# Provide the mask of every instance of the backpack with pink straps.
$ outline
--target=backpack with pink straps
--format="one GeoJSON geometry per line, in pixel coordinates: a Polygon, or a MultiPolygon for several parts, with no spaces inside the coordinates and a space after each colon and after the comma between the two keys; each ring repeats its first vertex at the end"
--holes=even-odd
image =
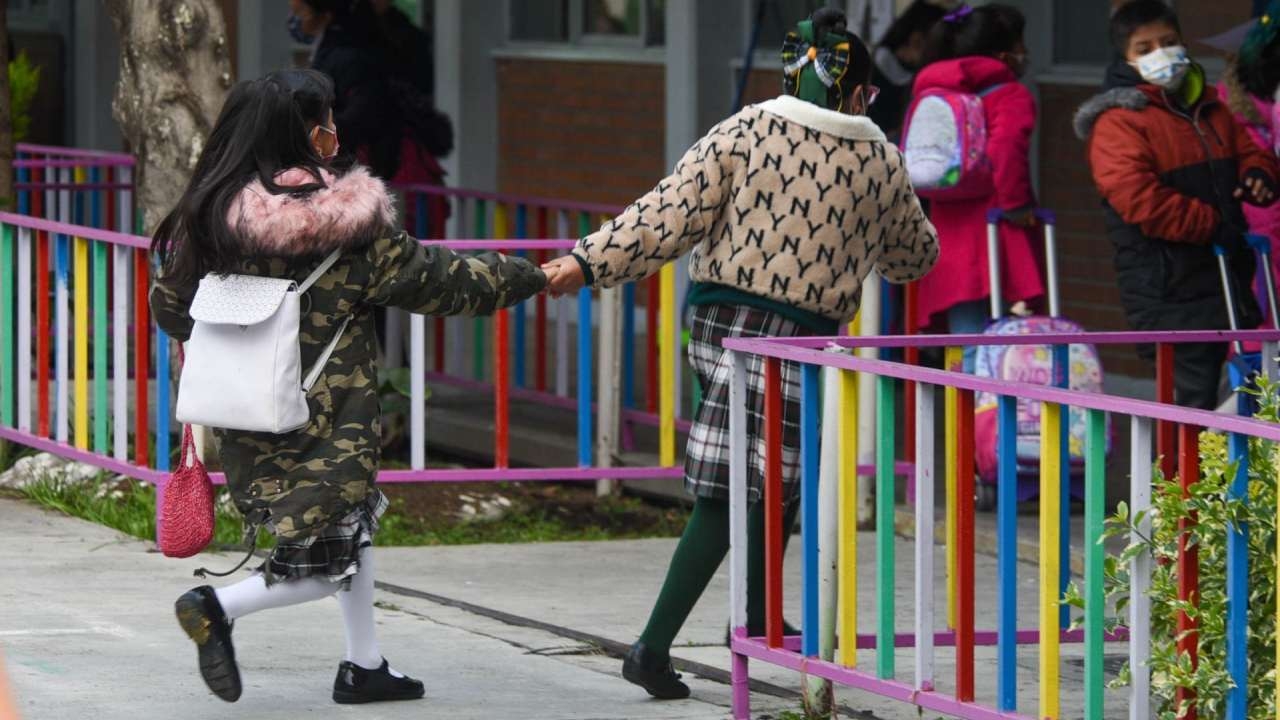
{"type": "Polygon", "coordinates": [[[988,135],[982,98],[1004,84],[996,84],[977,94],[939,88],[926,90],[912,101],[903,124],[902,146],[908,173],[913,186],[920,196],[939,200],[959,200],[986,196],[993,192],[992,164],[985,151],[988,135]]]}

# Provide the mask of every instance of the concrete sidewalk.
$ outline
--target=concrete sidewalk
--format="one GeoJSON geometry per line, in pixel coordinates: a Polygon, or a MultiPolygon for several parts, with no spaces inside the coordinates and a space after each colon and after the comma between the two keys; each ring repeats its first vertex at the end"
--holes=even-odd
{"type": "MultiPolygon", "coordinates": [[[[727,718],[729,653],[723,646],[728,604],[726,571],[716,577],[672,650],[678,661],[706,675],[690,676],[694,699],[683,702],[655,702],[620,678],[616,654],[638,636],[663,578],[675,540],[631,541],[379,549],[379,640],[394,665],[426,681],[427,701],[360,709],[362,718],[727,718]]],[[[209,696],[196,674],[193,649],[171,618],[171,600],[193,584],[188,572],[202,563],[225,567],[239,559],[228,553],[175,562],[149,550],[149,545],[97,526],[0,498],[0,558],[12,582],[0,589],[0,638],[24,718],[67,718],[93,711],[96,720],[135,720],[155,717],[222,718],[233,712],[250,718],[349,717],[350,710],[332,705],[327,695],[343,644],[338,607],[330,600],[239,620],[235,638],[246,690],[234,709],[209,696]]],[[[800,675],[753,662],[753,718],[768,718],[799,707],[800,675]]],[[[836,700],[856,717],[886,720],[937,717],[860,692],[838,690],[836,700]]],[[[875,627],[874,536],[864,533],[859,540],[859,624],[865,633],[875,627]]],[[[899,633],[911,629],[913,542],[900,538],[896,544],[896,623],[899,633]]],[[[1063,718],[1080,717],[1083,673],[1079,646],[1063,646],[1063,718]]],[[[994,559],[977,556],[978,629],[995,628],[994,559]]],[[[1035,646],[1019,652],[1019,709],[1034,715],[1038,693],[1035,646]]],[[[1035,627],[1036,568],[1019,565],[1019,626],[1035,627]]],[[[994,698],[994,648],[978,648],[978,699],[994,698]]],[[[797,541],[787,564],[787,617],[799,624],[797,541]]],[[[944,555],[935,547],[935,588],[939,630],[945,622],[944,555]]],[[[953,688],[954,658],[950,648],[937,649],[937,686],[953,688]]],[[[1124,715],[1125,691],[1108,691],[1107,717],[1124,715]]],[[[911,649],[897,651],[897,678],[911,681],[911,649]]],[[[863,650],[858,662],[871,668],[875,651],[863,650]]],[[[1109,656],[1123,656],[1124,644],[1108,646],[1109,656]]]]}
{"type": "MultiPolygon", "coordinates": [[[[230,557],[203,556],[186,562],[166,559],[141,542],[99,526],[44,511],[18,501],[0,498],[0,562],[7,580],[0,588],[0,640],[19,711],[23,720],[56,720],[91,717],[95,720],[150,720],[154,718],[295,720],[299,717],[380,719],[413,718],[479,719],[484,718],[706,720],[728,718],[729,690],[724,684],[693,677],[694,699],[681,702],[654,702],[619,677],[619,664],[591,645],[403,595],[379,592],[378,631],[383,651],[396,667],[425,680],[428,695],[424,701],[352,708],[335,706],[328,697],[344,644],[339,609],[332,599],[248,617],[237,622],[235,637],[246,692],[233,707],[210,695],[196,673],[194,649],[172,619],[172,599],[194,584],[189,571],[204,561],[221,567],[230,557]]],[[[797,707],[794,701],[759,696],[756,706],[766,713],[797,707]]],[[[424,549],[391,553],[379,564],[393,571],[405,554],[432,552],[424,549]]],[[[548,587],[568,588],[549,577],[548,587]]]]}

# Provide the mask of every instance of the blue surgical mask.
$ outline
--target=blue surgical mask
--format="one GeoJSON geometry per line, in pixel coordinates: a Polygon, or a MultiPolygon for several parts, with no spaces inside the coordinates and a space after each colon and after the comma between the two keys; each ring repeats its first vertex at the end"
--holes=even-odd
{"type": "Polygon", "coordinates": [[[1139,57],[1133,65],[1145,81],[1168,90],[1177,89],[1181,84],[1191,64],[1185,47],[1179,45],[1159,48],[1139,57]]]}
{"type": "Polygon", "coordinates": [[[302,27],[302,22],[301,18],[293,14],[289,14],[287,21],[287,26],[290,37],[295,41],[301,44],[308,45],[312,44],[316,39],[314,35],[307,34],[302,27]]]}

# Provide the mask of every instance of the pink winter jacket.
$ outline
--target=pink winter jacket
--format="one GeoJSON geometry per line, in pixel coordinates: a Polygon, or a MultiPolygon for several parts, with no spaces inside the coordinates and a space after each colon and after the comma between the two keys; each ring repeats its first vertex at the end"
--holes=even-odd
{"type": "MultiPolygon", "coordinates": [[[[986,214],[993,207],[1011,211],[1035,205],[1029,166],[1030,141],[1037,117],[1033,95],[1004,63],[986,56],[969,56],[928,65],[915,77],[914,94],[937,88],[976,94],[988,91],[982,98],[988,134],[987,154],[993,165],[995,193],[985,198],[931,203],[930,217],[937,230],[941,253],[936,269],[918,282],[918,319],[922,327],[945,328],[945,311],[959,303],[986,299],[990,292],[987,259],[986,214]]],[[[1005,305],[1043,296],[1044,290],[1033,231],[1004,224],[1000,229],[1002,291],[1005,305]]]]}
{"type": "MultiPolygon", "coordinates": [[[[1275,102],[1263,100],[1249,93],[1237,83],[1229,83],[1224,79],[1216,86],[1220,96],[1231,110],[1236,121],[1246,129],[1253,140],[1260,148],[1275,153],[1277,148],[1277,119],[1275,102]]],[[[1264,209],[1242,202],[1242,207],[1250,232],[1270,238],[1272,250],[1272,269],[1273,277],[1280,272],[1280,201],[1264,209]]],[[[1264,314],[1268,314],[1264,288],[1260,286],[1254,288],[1261,302],[1264,314]]],[[[1262,327],[1272,327],[1269,317],[1262,327]]],[[[1258,349],[1251,345],[1245,349],[1252,351],[1258,349]]]]}

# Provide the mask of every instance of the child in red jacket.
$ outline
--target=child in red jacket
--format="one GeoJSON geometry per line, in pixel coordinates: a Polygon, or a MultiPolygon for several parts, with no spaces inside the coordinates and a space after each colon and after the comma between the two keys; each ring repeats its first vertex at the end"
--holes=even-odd
{"type": "MultiPolygon", "coordinates": [[[[929,214],[938,232],[941,254],[936,270],[919,281],[918,319],[922,327],[947,327],[951,333],[981,333],[988,323],[990,287],[987,258],[987,212],[994,207],[1004,210],[1010,221],[1000,227],[1001,285],[1005,304],[1027,302],[1044,295],[1039,264],[1033,249],[1034,199],[1029,170],[1030,139],[1037,119],[1033,94],[1018,81],[1026,66],[1027,51],[1023,41],[1024,16],[1012,6],[993,4],[975,8],[962,4],[937,23],[931,31],[927,66],[915,77],[914,94],[936,89],[981,95],[988,136],[985,151],[993,170],[993,192],[985,197],[957,200],[933,200],[929,214]]],[[[974,348],[965,349],[965,369],[971,371],[974,348]]]]}
{"type": "MultiPolygon", "coordinates": [[[[1084,104],[1075,115],[1075,131],[1085,142],[1093,179],[1103,199],[1122,304],[1131,325],[1138,330],[1225,329],[1229,324],[1214,246],[1226,247],[1241,327],[1255,327],[1260,320],[1260,311],[1249,289],[1257,264],[1242,239],[1246,226],[1240,199],[1261,207],[1272,204],[1277,167],[1273,156],[1256,145],[1206,80],[1204,71],[1187,57],[1176,14],[1160,0],[1134,0],[1118,10],[1111,20],[1111,38],[1120,57],[1109,69],[1103,92],[1084,104]]],[[[1174,377],[1176,402],[1182,405],[1210,410],[1218,405],[1220,373],[1228,348],[1223,342],[1176,346],[1174,377]]],[[[1150,360],[1150,347],[1141,351],[1150,360]]]]}

